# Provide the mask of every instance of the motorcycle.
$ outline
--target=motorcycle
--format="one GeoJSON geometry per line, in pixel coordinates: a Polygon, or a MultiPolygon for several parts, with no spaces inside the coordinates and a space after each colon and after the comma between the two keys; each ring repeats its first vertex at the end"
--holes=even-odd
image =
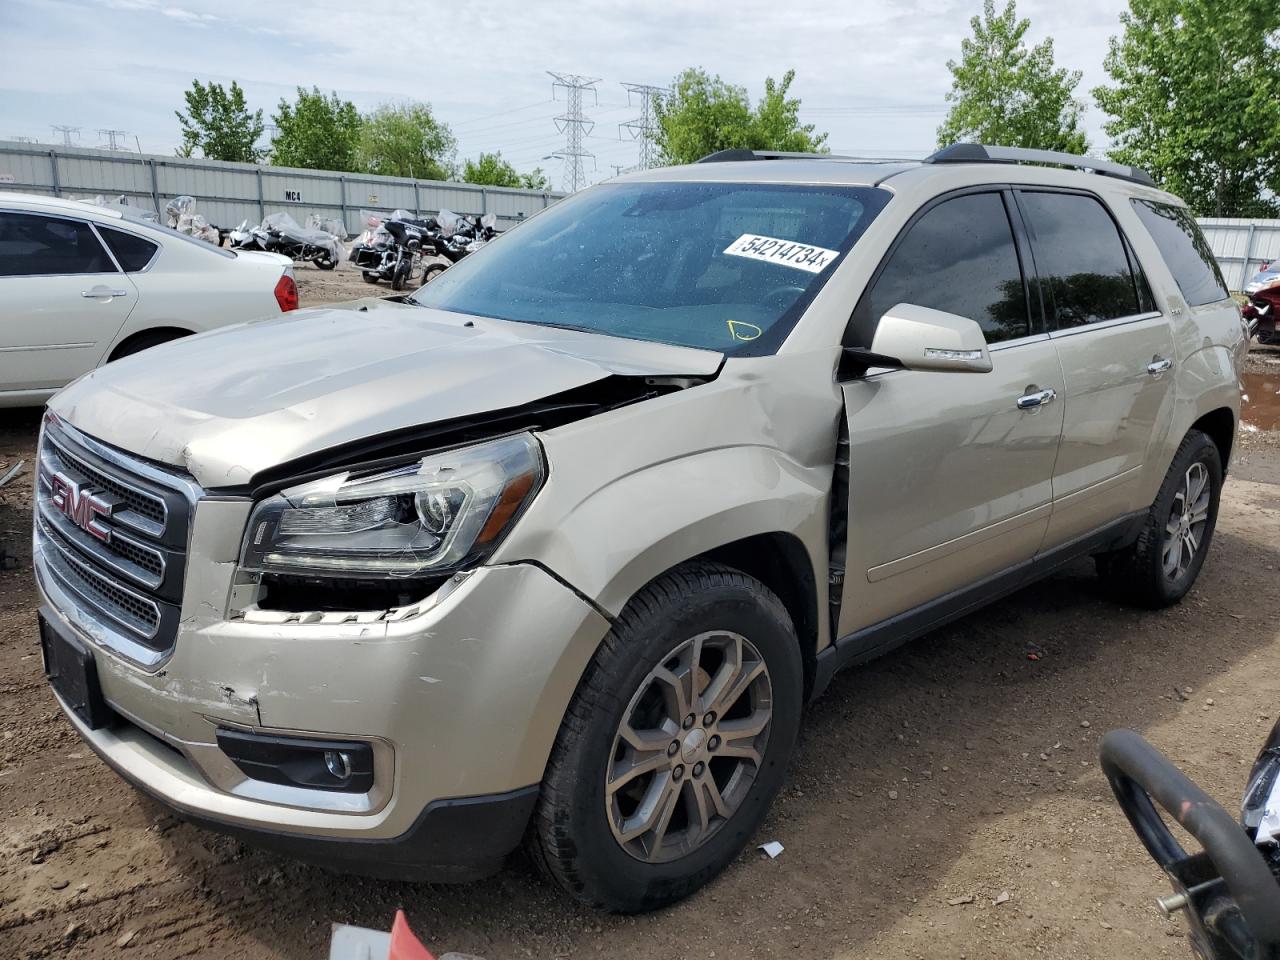
{"type": "Polygon", "coordinates": [[[259,227],[250,227],[246,220],[236,229],[229,233],[232,248],[280,253],[297,262],[310,262],[322,270],[333,270],[344,255],[342,240],[325,230],[302,228],[286,211],[266,216],[259,227]]]}
{"type": "Polygon", "coordinates": [[[1278,721],[1254,765],[1245,792],[1240,822],[1214,801],[1138,734],[1125,730],[1111,731],[1101,745],[1101,767],[1121,808],[1150,855],[1166,873],[1174,893],[1157,899],[1157,905],[1166,916],[1184,912],[1189,925],[1192,952],[1203,960],[1280,960],[1280,725],[1278,721]],[[1202,846],[1201,852],[1188,855],[1156,810],[1157,804],[1202,846]]]}
{"type": "Polygon", "coordinates": [[[360,269],[364,280],[372,284],[387,280],[395,291],[406,289],[415,273],[422,275],[425,283],[426,271],[421,267],[425,259],[436,255],[438,249],[439,225],[434,218],[417,219],[404,210],[396,210],[388,218],[368,211],[360,211],[366,229],[351,250],[349,260],[360,269]]]}
{"type": "Polygon", "coordinates": [[[1244,292],[1249,299],[1242,309],[1242,317],[1251,327],[1261,345],[1280,345],[1280,295],[1280,260],[1269,263],[1264,263],[1258,273],[1245,285],[1244,292]]]}
{"type": "Polygon", "coordinates": [[[470,219],[454,214],[447,210],[441,210],[436,219],[439,225],[440,238],[435,251],[449,262],[429,264],[424,271],[422,283],[426,283],[433,279],[454,263],[481,248],[500,233],[496,228],[496,215],[488,214],[470,219]]]}

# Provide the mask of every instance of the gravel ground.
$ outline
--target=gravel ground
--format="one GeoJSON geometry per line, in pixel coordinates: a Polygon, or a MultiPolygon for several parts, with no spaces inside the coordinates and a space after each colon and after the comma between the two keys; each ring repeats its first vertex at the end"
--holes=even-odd
{"type": "MultiPolygon", "coordinates": [[[[0,575],[0,957],[301,959],[325,957],[331,921],[387,928],[398,906],[430,947],[489,957],[850,958],[1151,958],[1188,956],[1182,922],[1161,919],[1151,899],[1167,887],[1122,820],[1095,762],[1098,739],[1108,728],[1129,727],[1144,733],[1230,809],[1236,806],[1253,757],[1280,710],[1280,627],[1271,600],[1280,553],[1280,432],[1262,428],[1280,385],[1280,352],[1258,350],[1249,361],[1251,405],[1235,477],[1226,486],[1214,548],[1195,589],[1180,606],[1153,614],[1116,606],[1104,599],[1086,562],[836,680],[828,694],[810,709],[788,785],[756,839],[786,845],[776,861],[749,850],[721,878],[685,903],[655,915],[627,918],[593,914],[560,897],[520,857],[497,878],[467,887],[432,887],[340,877],[261,852],[179,822],[112,776],[69,729],[41,678],[29,553],[30,473],[0,493],[0,542],[12,556],[0,575]]],[[[0,411],[0,464],[31,456],[38,413],[0,411]]],[[[304,300],[370,293],[356,274],[298,268],[304,300]]]]}

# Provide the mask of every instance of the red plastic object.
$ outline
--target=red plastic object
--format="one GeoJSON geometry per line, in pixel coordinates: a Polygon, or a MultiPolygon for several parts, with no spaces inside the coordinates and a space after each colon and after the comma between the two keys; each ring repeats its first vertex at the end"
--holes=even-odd
{"type": "Polygon", "coordinates": [[[410,928],[402,910],[397,910],[391,933],[391,939],[388,960],[434,960],[433,956],[422,944],[410,928]]]}
{"type": "Polygon", "coordinates": [[[298,309],[299,303],[299,296],[296,284],[293,278],[287,274],[283,274],[279,279],[274,289],[275,296],[282,312],[287,312],[298,309]]]}

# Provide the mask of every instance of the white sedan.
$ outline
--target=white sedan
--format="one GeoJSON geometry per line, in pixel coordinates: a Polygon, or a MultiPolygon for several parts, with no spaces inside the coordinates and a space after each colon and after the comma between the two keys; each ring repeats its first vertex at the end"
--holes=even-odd
{"type": "Polygon", "coordinates": [[[66,384],[100,364],[188,334],[296,309],[299,300],[290,260],[278,254],[225,250],[114,208],[18,193],[0,193],[0,407],[39,405],[66,384]]]}

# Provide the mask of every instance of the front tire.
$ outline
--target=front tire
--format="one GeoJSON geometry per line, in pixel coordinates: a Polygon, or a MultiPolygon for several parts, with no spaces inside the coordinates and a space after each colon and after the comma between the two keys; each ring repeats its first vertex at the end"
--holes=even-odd
{"type": "Polygon", "coordinates": [[[394,291],[402,291],[407,287],[412,269],[412,260],[406,259],[398,263],[394,270],[391,282],[391,286],[394,291]]]}
{"type": "Polygon", "coordinates": [[[529,839],[532,856],[550,878],[584,903],[625,914],[657,909],[691,894],[725,868],[751,839],[781,785],[798,731],[803,694],[803,672],[798,642],[790,617],[775,595],[755,579],[719,564],[695,563],[679,567],[648,584],[629,602],[584,673],[553,748],[529,839]]]}
{"type": "Polygon", "coordinates": [[[1194,583],[1205,560],[1215,528],[1223,477],[1221,458],[1216,444],[1204,433],[1192,429],[1182,441],[1136,541],[1131,546],[1096,558],[1098,571],[1118,600],[1154,609],[1171,605],[1181,600],[1194,583]]]}

